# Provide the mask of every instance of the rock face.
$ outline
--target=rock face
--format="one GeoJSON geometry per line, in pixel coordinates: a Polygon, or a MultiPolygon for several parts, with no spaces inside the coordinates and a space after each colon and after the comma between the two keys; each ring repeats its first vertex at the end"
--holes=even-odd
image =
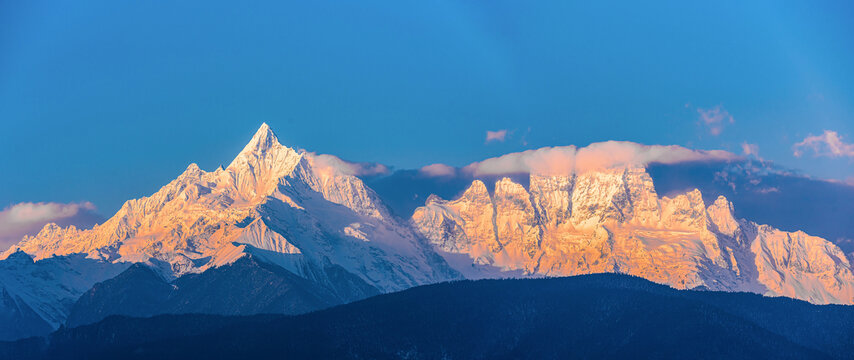
{"type": "Polygon", "coordinates": [[[484,183],[475,180],[459,199],[448,201],[432,197],[412,215],[411,224],[428,238],[441,253],[470,277],[496,276],[495,269],[506,271],[517,270],[528,276],[562,276],[591,273],[615,272],[631,274],[678,288],[705,288],[717,290],[754,292],[768,295],[793,297],[816,303],[854,304],[854,276],[848,259],[837,246],[823,239],[798,232],[792,233],[734,218],[732,204],[723,197],[706,206],[698,189],[672,198],[658,196],[651,178],[644,168],[598,170],[570,176],[551,176],[531,175],[529,190],[507,178],[497,181],[493,195],[488,194],[484,183]],[[465,254],[478,266],[490,268],[494,271],[473,271],[457,258],[465,254]]]}

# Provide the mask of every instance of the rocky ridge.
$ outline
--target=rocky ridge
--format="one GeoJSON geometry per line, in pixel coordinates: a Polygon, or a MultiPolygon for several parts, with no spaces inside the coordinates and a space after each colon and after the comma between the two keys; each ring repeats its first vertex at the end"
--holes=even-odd
{"type": "Polygon", "coordinates": [[[518,270],[529,276],[564,276],[591,273],[615,272],[631,274],[678,288],[701,288],[729,291],[745,291],[774,296],[788,296],[816,303],[854,304],[854,277],[851,265],[842,251],[829,241],[800,232],[787,232],[734,217],[733,205],[722,196],[707,206],[698,189],[673,197],[658,197],[650,176],[639,166],[585,172],[569,176],[531,175],[529,189],[506,178],[497,181],[492,196],[482,181],[476,180],[459,198],[449,201],[433,196],[412,215],[411,223],[446,256],[467,255],[478,267],[458,269],[470,276],[492,277],[496,270],[504,271],[518,270]]]}

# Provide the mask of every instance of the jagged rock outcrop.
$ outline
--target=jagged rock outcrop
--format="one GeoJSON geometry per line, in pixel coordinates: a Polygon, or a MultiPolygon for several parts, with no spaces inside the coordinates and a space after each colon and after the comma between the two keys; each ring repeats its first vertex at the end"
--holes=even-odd
{"type": "MultiPolygon", "coordinates": [[[[415,212],[410,222],[446,256],[457,259],[459,254],[465,254],[475,263],[506,271],[519,270],[529,276],[557,276],[609,272],[627,273],[679,288],[702,288],[730,291],[747,291],[776,296],[787,296],[819,303],[854,304],[854,276],[848,259],[837,246],[823,239],[798,232],[790,233],[734,217],[733,205],[722,196],[707,207],[698,189],[672,198],[658,196],[651,178],[642,167],[630,167],[586,172],[569,176],[531,175],[529,190],[505,177],[498,181],[492,196],[481,181],[475,181],[459,199],[448,201],[433,197],[415,212]]],[[[493,271],[469,274],[484,276],[502,276],[493,271]]]]}

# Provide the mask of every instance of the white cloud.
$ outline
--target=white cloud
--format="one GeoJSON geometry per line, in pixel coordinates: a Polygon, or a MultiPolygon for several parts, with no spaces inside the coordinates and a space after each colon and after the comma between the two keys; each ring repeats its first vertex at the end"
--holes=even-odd
{"type": "Polygon", "coordinates": [[[844,142],[841,137],[836,131],[826,130],[820,135],[812,135],[808,136],[802,141],[793,145],[794,156],[801,157],[807,150],[812,151],[814,157],[850,157],[854,158],[854,144],[844,142]]]}
{"type": "Polygon", "coordinates": [[[329,170],[333,169],[346,175],[361,176],[384,175],[390,172],[389,168],[383,164],[364,162],[350,162],[337,157],[333,155],[323,154],[318,154],[311,152],[307,152],[308,158],[312,161],[312,165],[320,170],[329,170]]]}
{"type": "Polygon", "coordinates": [[[508,131],[509,130],[503,129],[495,131],[486,131],[486,142],[488,143],[493,141],[497,141],[501,142],[505,141],[508,131]]]}
{"type": "Polygon", "coordinates": [[[759,158],[759,149],[758,145],[745,142],[744,141],[741,145],[742,151],[745,156],[753,156],[757,158],[759,158]]]}
{"type": "Polygon", "coordinates": [[[38,202],[40,203],[25,202],[12,205],[0,211],[0,245],[4,248],[20,241],[23,236],[36,234],[46,223],[66,221],[73,223],[73,218],[84,213],[94,213],[95,207],[91,202],[72,203],[38,202]]]}
{"type": "Polygon", "coordinates": [[[631,142],[617,141],[594,143],[582,148],[573,146],[549,147],[509,154],[473,163],[463,168],[475,176],[484,175],[495,175],[517,173],[531,173],[552,175],[628,166],[645,166],[651,163],[673,164],[682,162],[715,160],[722,161],[740,159],[736,154],[721,150],[710,151],[694,150],[674,145],[644,145],[631,142]]]}
{"type": "Polygon", "coordinates": [[[421,174],[432,177],[452,176],[456,174],[456,169],[448,165],[437,163],[422,167],[419,171],[421,174]]]}
{"type": "Polygon", "coordinates": [[[716,136],[722,132],[725,125],[734,123],[734,119],[720,104],[710,109],[696,108],[700,119],[699,123],[707,128],[711,135],[716,136]]]}
{"type": "Polygon", "coordinates": [[[757,192],[763,194],[777,193],[780,191],[779,188],[775,187],[767,187],[759,189],[758,188],[757,192]]]}

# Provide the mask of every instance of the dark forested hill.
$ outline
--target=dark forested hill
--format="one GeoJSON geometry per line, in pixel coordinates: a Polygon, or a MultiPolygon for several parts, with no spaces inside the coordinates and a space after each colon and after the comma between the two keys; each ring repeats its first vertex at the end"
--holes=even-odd
{"type": "Polygon", "coordinates": [[[72,308],[67,323],[71,327],[93,323],[112,315],[147,317],[160,314],[177,314],[192,313],[226,315],[279,314],[300,314],[365,298],[379,292],[363,282],[353,281],[353,276],[332,267],[325,270],[329,274],[343,273],[333,287],[304,279],[280,267],[259,261],[251,255],[229,264],[198,274],[188,274],[169,283],[145,264],[135,264],[115,278],[99,283],[81,296],[72,308]]]}
{"type": "Polygon", "coordinates": [[[464,281],[423,286],[299,316],[224,317],[201,315],[170,315],[147,318],[110,317],[98,323],[55,332],[47,339],[34,338],[0,345],[0,358],[125,358],[129,359],[208,358],[406,358],[410,359],[581,358],[851,358],[854,350],[854,306],[819,306],[785,298],[765,298],[754,294],[680,291],[625,275],[604,274],[545,279],[464,281]]]}

